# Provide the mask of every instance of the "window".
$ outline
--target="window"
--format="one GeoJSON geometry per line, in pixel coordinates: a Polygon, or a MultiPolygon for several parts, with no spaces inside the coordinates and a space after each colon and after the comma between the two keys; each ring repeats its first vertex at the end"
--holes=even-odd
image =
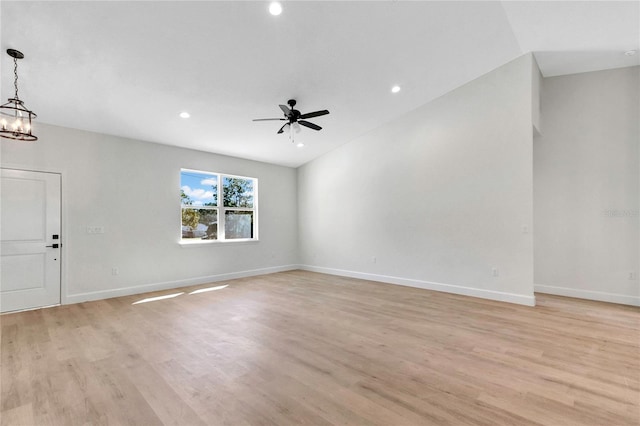
{"type": "Polygon", "coordinates": [[[216,173],[182,169],[181,174],[180,192],[181,196],[181,242],[257,240],[257,179],[216,173]]]}

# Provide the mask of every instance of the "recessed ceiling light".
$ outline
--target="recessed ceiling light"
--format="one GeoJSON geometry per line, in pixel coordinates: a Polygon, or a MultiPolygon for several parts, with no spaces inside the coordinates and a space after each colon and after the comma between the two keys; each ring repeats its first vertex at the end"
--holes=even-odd
{"type": "Polygon", "coordinates": [[[278,2],[271,2],[269,6],[269,11],[272,15],[277,16],[281,14],[282,12],[282,5],[278,2]]]}
{"type": "Polygon", "coordinates": [[[304,143],[299,142],[296,146],[299,148],[306,146],[304,144],[304,143]]]}
{"type": "Polygon", "coordinates": [[[392,93],[397,93],[401,90],[400,86],[396,85],[392,87],[391,90],[392,93]]]}
{"type": "Polygon", "coordinates": [[[182,112],[178,115],[182,118],[189,118],[190,116],[191,115],[187,112],[182,112]]]}
{"type": "Polygon", "coordinates": [[[636,55],[638,51],[636,50],[629,50],[623,53],[627,56],[632,56],[636,55]]]}

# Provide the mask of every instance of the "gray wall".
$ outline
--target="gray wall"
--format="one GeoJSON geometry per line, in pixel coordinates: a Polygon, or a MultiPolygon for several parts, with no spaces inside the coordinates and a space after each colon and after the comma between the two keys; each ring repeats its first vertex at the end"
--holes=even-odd
{"type": "Polygon", "coordinates": [[[532,56],[525,55],[358,139],[298,168],[299,240],[302,262],[307,269],[533,305],[532,176],[532,56]],[[493,276],[493,268],[497,268],[498,276],[493,276]]]}
{"type": "Polygon", "coordinates": [[[36,143],[23,143],[2,139],[1,167],[58,172],[62,173],[63,235],[63,303],[102,298],[229,278],[294,268],[297,263],[297,232],[296,173],[295,169],[218,155],[42,124],[38,124],[37,131],[40,138],[36,143]],[[237,243],[219,243],[203,246],[180,246],[180,167],[255,177],[259,179],[259,242],[237,243]],[[87,234],[86,226],[104,226],[105,234],[87,234]],[[118,268],[120,275],[112,276],[112,268],[118,268]]]}
{"type": "Polygon", "coordinates": [[[74,302],[295,268],[300,264],[311,270],[527,304],[533,304],[534,260],[536,290],[639,305],[639,158],[639,67],[543,79],[540,117],[535,95],[540,88],[536,65],[527,54],[296,170],[252,161],[41,124],[37,125],[40,140],[32,145],[2,139],[0,163],[3,167],[60,172],[63,177],[63,302],[74,302]],[[180,209],[177,195],[180,167],[257,177],[260,185],[260,241],[192,247],[178,245],[180,209]],[[105,234],[87,235],[86,226],[104,226],[105,234]],[[532,148],[532,123],[539,130],[532,148]],[[120,269],[118,276],[110,274],[113,267],[120,269]]]}
{"type": "Polygon", "coordinates": [[[535,282],[537,291],[622,303],[640,305],[640,288],[637,276],[639,269],[639,140],[640,66],[543,79],[542,96],[542,134],[534,140],[535,282]]]}

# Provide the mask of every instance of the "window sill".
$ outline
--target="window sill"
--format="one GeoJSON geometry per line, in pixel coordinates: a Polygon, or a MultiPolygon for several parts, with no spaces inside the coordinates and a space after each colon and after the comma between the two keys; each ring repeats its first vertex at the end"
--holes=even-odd
{"type": "Polygon", "coordinates": [[[236,239],[234,240],[227,240],[223,241],[215,240],[205,240],[183,241],[179,241],[178,244],[183,248],[199,247],[221,245],[253,244],[260,241],[257,239],[236,239]]]}

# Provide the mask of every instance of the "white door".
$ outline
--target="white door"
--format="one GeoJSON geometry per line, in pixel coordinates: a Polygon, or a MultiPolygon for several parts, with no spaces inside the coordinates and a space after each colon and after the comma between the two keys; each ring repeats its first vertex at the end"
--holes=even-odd
{"type": "Polygon", "coordinates": [[[6,169],[1,169],[0,203],[0,238],[1,242],[0,283],[0,311],[5,312],[46,306],[60,303],[61,237],[61,178],[59,174],[6,169]]]}

